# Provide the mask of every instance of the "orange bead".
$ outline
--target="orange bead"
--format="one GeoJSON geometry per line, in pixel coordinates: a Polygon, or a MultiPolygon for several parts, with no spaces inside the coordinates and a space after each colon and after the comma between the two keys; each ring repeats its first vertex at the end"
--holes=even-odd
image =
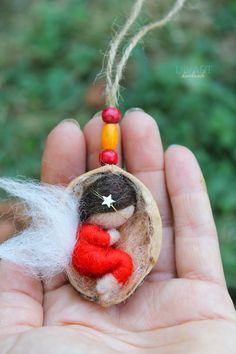
{"type": "Polygon", "coordinates": [[[116,124],[104,124],[102,131],[102,149],[104,149],[115,150],[118,143],[118,129],[116,124]]]}

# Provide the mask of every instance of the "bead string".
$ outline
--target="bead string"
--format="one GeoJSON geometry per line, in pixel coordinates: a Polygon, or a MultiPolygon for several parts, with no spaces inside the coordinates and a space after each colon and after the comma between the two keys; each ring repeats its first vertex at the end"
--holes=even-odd
{"type": "Polygon", "coordinates": [[[106,107],[102,112],[102,118],[105,123],[102,130],[102,136],[101,140],[102,150],[99,155],[99,161],[101,165],[108,164],[112,164],[116,165],[118,162],[118,154],[116,151],[117,146],[119,137],[118,128],[118,124],[121,118],[121,111],[114,107],[106,107]]]}

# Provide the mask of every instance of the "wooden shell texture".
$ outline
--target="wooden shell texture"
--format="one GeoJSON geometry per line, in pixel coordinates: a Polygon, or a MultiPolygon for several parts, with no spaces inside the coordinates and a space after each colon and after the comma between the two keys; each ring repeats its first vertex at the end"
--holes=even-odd
{"type": "Polygon", "coordinates": [[[67,189],[75,193],[79,200],[80,200],[84,190],[100,176],[106,173],[122,174],[132,183],[135,189],[137,202],[134,215],[123,224],[119,229],[121,237],[117,244],[117,248],[121,249],[132,256],[134,269],[133,273],[126,284],[122,286],[118,293],[113,294],[106,302],[100,297],[96,290],[96,280],[90,277],[81,275],[70,265],[66,271],[68,278],[73,287],[84,297],[90,301],[94,301],[105,307],[117,304],[126,300],[144,280],[155,264],[158,258],[160,252],[162,236],[162,228],[160,215],[157,205],[150,192],[144,184],[131,174],[114,165],[106,165],[82,175],[71,182],[67,189]]]}

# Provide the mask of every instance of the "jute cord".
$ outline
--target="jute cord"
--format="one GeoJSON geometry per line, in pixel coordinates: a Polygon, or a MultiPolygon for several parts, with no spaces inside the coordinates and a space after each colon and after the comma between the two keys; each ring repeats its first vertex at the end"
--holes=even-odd
{"type": "Polygon", "coordinates": [[[186,0],[176,0],[173,6],[165,16],[161,19],[151,23],[143,26],[130,40],[128,44],[124,50],[120,60],[117,61],[118,51],[121,44],[128,32],[131,27],[134,23],[140,13],[143,5],[146,0],[136,0],[131,10],[130,14],[121,31],[117,33],[114,39],[110,43],[108,55],[107,59],[106,72],[106,85],[105,92],[106,102],[107,106],[117,106],[118,102],[119,94],[120,82],[122,78],[125,67],[133,49],[134,49],[137,44],[148,32],[160,27],[162,27],[172,19],[174,15],[178,13],[183,6],[186,0]]]}

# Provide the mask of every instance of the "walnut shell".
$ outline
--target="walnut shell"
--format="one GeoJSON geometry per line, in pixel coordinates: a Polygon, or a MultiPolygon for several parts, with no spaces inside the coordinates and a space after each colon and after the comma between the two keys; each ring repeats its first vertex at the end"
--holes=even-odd
{"type": "Polygon", "coordinates": [[[92,278],[79,274],[71,265],[67,268],[66,272],[69,280],[72,285],[82,296],[91,301],[94,301],[105,307],[120,303],[127,299],[141,283],[154,266],[158,258],[160,252],[162,236],[162,226],[159,211],[155,201],[150,192],[144,184],[134,176],[114,165],[106,165],[86,173],[75,179],[70,183],[67,189],[77,195],[80,200],[84,189],[86,188],[102,174],[107,173],[121,174],[130,180],[135,188],[137,201],[135,213],[128,221],[119,228],[121,237],[117,244],[117,248],[122,249],[132,256],[133,260],[134,269],[133,273],[126,284],[122,286],[118,293],[113,294],[109,300],[104,301],[99,295],[96,290],[96,280],[92,278]]]}

